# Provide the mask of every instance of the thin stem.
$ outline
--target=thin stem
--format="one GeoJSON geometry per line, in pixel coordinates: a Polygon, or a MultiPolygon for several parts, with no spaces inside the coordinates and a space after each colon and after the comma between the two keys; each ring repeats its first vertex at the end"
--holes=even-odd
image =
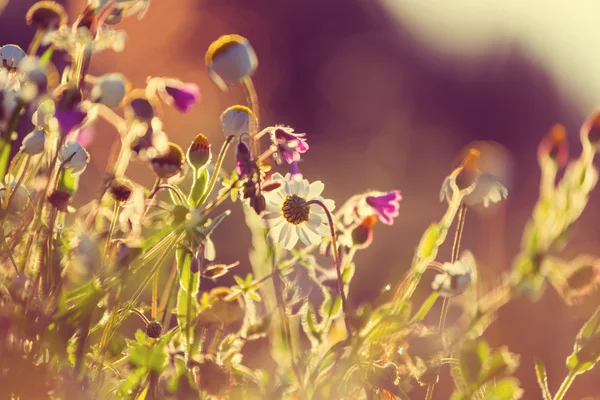
{"type": "Polygon", "coordinates": [[[211,193],[214,188],[216,184],[217,178],[222,167],[223,162],[228,149],[235,136],[230,134],[222,146],[215,164],[213,173],[209,181],[206,191],[198,203],[199,206],[203,204],[211,193]]]}
{"type": "Polygon", "coordinates": [[[169,328],[168,324],[169,316],[170,303],[171,299],[174,286],[175,288],[174,282],[177,275],[177,263],[173,262],[170,274],[168,278],[167,283],[162,295],[161,300],[159,304],[159,312],[162,312],[162,318],[161,316],[162,324],[165,333],[169,328]]]}
{"type": "Polygon", "coordinates": [[[12,254],[11,250],[6,241],[3,231],[0,231],[0,237],[2,241],[2,246],[6,249],[8,257],[15,270],[16,274],[18,274],[19,270],[16,262],[12,254]]]}
{"type": "Polygon", "coordinates": [[[577,375],[576,371],[574,370],[570,370],[568,374],[565,378],[561,384],[561,385],[554,398],[554,400],[562,400],[564,397],[566,393],[572,384],[577,375]]]}
{"type": "Polygon", "coordinates": [[[28,55],[32,56],[36,55],[40,46],[42,38],[43,38],[46,32],[44,28],[41,28],[37,29],[31,42],[28,49],[28,55]]]}
{"type": "Polygon", "coordinates": [[[185,202],[183,194],[178,190],[176,186],[169,184],[165,184],[161,185],[155,186],[149,196],[149,199],[151,199],[156,195],[158,191],[163,190],[169,190],[173,192],[177,197],[179,200],[180,205],[185,203],[185,202]]]}
{"type": "Polygon", "coordinates": [[[120,210],[120,204],[119,202],[115,200],[113,215],[113,216],[106,241],[104,251],[104,262],[105,260],[105,263],[109,256],[109,251],[110,245],[115,228],[117,219],[118,219],[118,214],[120,210]]]}
{"type": "Polygon", "coordinates": [[[314,204],[320,206],[325,212],[328,220],[332,242],[334,260],[336,269],[338,288],[339,289],[342,302],[342,307],[344,314],[344,319],[347,331],[349,336],[352,336],[353,332],[350,317],[350,311],[347,299],[345,294],[341,268],[341,262],[338,251],[335,229],[331,213],[323,202],[316,200],[311,200],[306,203],[308,205],[314,204]]]}
{"type": "MultiPolygon", "coordinates": [[[[251,129],[251,136],[253,137],[257,135],[260,124],[259,122],[260,118],[260,109],[259,105],[257,92],[253,82],[251,78],[247,77],[243,79],[242,84],[246,97],[248,103],[254,114],[254,125],[251,129]]],[[[255,155],[257,152],[257,147],[255,141],[255,155]]]]}
{"type": "MultiPolygon", "coordinates": [[[[457,225],[451,255],[451,264],[457,261],[460,248],[460,244],[464,227],[465,219],[467,208],[466,204],[463,202],[459,208],[457,225]]],[[[449,298],[444,296],[438,329],[440,337],[442,337],[444,332],[449,306],[449,298]]],[[[430,400],[432,399],[435,383],[428,385],[427,393],[425,399],[430,400]]]]}
{"type": "Polygon", "coordinates": [[[157,317],[158,299],[158,270],[154,273],[153,277],[152,286],[152,301],[151,316],[154,321],[157,317]]]}

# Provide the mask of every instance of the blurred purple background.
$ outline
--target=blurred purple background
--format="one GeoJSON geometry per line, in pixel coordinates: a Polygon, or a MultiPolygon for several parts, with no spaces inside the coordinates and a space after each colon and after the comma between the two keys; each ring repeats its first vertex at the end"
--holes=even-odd
{"type": "MultiPolygon", "coordinates": [[[[126,30],[129,37],[125,53],[103,53],[93,59],[91,73],[97,75],[118,71],[126,74],[136,88],[143,86],[147,76],[171,76],[200,84],[203,100],[189,115],[181,116],[174,111],[165,109],[165,130],[172,140],[185,147],[198,132],[205,133],[216,150],[224,139],[219,126],[219,113],[227,106],[245,101],[240,88],[222,94],[206,75],[203,58],[207,46],[222,33],[238,33],[249,38],[259,57],[259,68],[254,78],[262,107],[264,124],[285,124],[307,133],[311,147],[301,166],[306,179],[326,182],[325,195],[341,205],[349,196],[366,189],[401,189],[403,196],[399,218],[392,227],[376,226],[374,245],[357,256],[357,271],[350,291],[353,304],[373,299],[387,283],[396,283],[409,266],[415,248],[424,229],[444,213],[444,205],[438,202],[439,187],[451,168],[458,152],[472,140],[493,140],[506,147],[511,170],[508,201],[486,213],[468,212],[463,248],[472,250],[488,289],[510,263],[519,248],[521,234],[537,196],[539,173],[535,156],[538,142],[553,123],[564,123],[571,134],[572,154],[579,151],[577,131],[588,110],[576,105],[563,93],[542,62],[527,52],[518,40],[504,40],[501,52],[491,46],[482,55],[466,57],[430,47],[376,0],[229,1],[155,0],[141,23],[132,17],[117,27],[126,30]]],[[[541,358],[547,366],[551,388],[554,392],[566,373],[565,358],[571,351],[574,336],[586,317],[592,313],[597,298],[568,308],[550,287],[537,304],[521,298],[502,309],[496,322],[488,330],[487,337],[493,346],[507,344],[510,350],[522,355],[517,375],[526,391],[525,399],[540,398],[533,369],[533,357],[541,358]]],[[[240,220],[239,204],[232,206],[235,211],[214,237],[221,261],[241,260],[247,269],[247,253],[251,238],[240,220]],[[236,237],[235,247],[219,245],[236,237]]],[[[572,241],[562,255],[568,259],[583,251],[598,255],[598,196],[597,192],[573,233],[572,241]]],[[[25,26],[23,17],[33,0],[12,0],[0,17],[1,42],[26,46],[34,32],[25,26]]],[[[116,132],[100,128],[90,149],[92,161],[80,190],[91,194],[98,185],[116,132]]],[[[600,393],[597,369],[578,378],[567,398],[576,399],[600,393]]],[[[153,180],[151,170],[141,163],[132,166],[128,175],[149,186],[153,180]]],[[[434,399],[448,398],[451,390],[450,377],[444,374],[434,399]]],[[[84,8],[84,0],[67,3],[72,17],[84,8]]],[[[449,243],[440,253],[440,262],[450,255],[449,243]]],[[[422,398],[424,394],[417,390],[410,397],[422,398]]],[[[438,308],[434,309],[432,324],[440,314],[438,308]]]]}

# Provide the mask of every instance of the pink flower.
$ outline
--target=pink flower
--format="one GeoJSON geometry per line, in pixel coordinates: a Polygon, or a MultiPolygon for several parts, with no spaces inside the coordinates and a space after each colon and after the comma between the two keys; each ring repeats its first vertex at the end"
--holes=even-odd
{"type": "Polygon", "coordinates": [[[290,170],[291,178],[294,179],[303,179],[303,175],[298,165],[300,161],[294,161],[290,166],[290,170]]]}
{"type": "Polygon", "coordinates": [[[172,101],[173,106],[181,112],[185,113],[189,112],[190,108],[196,103],[200,100],[200,93],[198,85],[191,83],[185,83],[175,86],[165,85],[165,91],[172,101]]]}
{"type": "Polygon", "coordinates": [[[306,152],[310,148],[305,138],[306,134],[304,133],[295,133],[292,127],[275,127],[270,133],[272,144],[273,142],[274,158],[281,164],[284,160],[287,164],[291,164],[300,160],[300,155],[306,152]]]}
{"type": "Polygon", "coordinates": [[[77,108],[68,109],[64,109],[56,108],[55,116],[58,122],[61,134],[65,136],[69,134],[78,128],[84,121],[87,116],[87,114],[77,108]]]}
{"type": "Polygon", "coordinates": [[[402,198],[401,194],[399,190],[395,190],[379,196],[367,196],[365,200],[368,205],[373,209],[381,222],[390,226],[393,222],[393,219],[399,215],[399,209],[400,205],[399,203],[402,198]]]}
{"type": "Polygon", "coordinates": [[[250,177],[254,173],[256,168],[254,163],[252,157],[250,150],[246,144],[240,141],[237,146],[236,159],[236,171],[240,179],[243,178],[250,177]]]}

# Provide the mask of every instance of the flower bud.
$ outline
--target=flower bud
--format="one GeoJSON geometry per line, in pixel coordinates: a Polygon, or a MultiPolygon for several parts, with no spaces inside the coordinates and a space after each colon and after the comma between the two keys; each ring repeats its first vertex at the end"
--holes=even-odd
{"type": "Polygon", "coordinates": [[[22,59],[28,55],[18,46],[13,44],[8,44],[0,47],[0,58],[2,61],[2,67],[12,70],[16,69],[22,59]]]}
{"type": "Polygon", "coordinates": [[[129,180],[122,178],[116,179],[111,180],[108,190],[111,195],[112,195],[117,202],[123,203],[127,202],[130,198],[133,192],[133,184],[129,180]]]}
{"type": "Polygon", "coordinates": [[[148,122],[152,120],[157,115],[157,104],[149,99],[146,95],[145,91],[140,89],[134,89],[124,98],[124,111],[126,119],[136,119],[148,122]]]}
{"type": "Polygon", "coordinates": [[[456,184],[461,191],[469,187],[475,183],[477,179],[479,174],[478,167],[478,163],[480,156],[480,152],[477,150],[472,148],[465,157],[462,162],[460,168],[462,168],[456,177],[456,184]]]}
{"type": "Polygon", "coordinates": [[[353,246],[359,249],[363,249],[367,247],[371,244],[373,237],[373,228],[377,221],[377,217],[373,215],[366,217],[351,233],[351,235],[353,246]]]}
{"type": "Polygon", "coordinates": [[[110,73],[99,77],[92,88],[90,100],[95,103],[99,103],[111,108],[115,108],[119,106],[123,100],[130,85],[126,78],[121,73],[110,73]]]}
{"type": "Polygon", "coordinates": [[[211,147],[208,140],[206,136],[201,133],[199,133],[194,139],[191,144],[187,151],[187,161],[191,167],[197,170],[203,167],[210,162],[211,158],[211,147]]]}
{"type": "Polygon", "coordinates": [[[68,15],[63,6],[55,1],[39,1],[32,6],[31,6],[27,12],[25,17],[27,25],[32,25],[42,30],[47,31],[54,30],[68,23],[68,15]]]}
{"type": "Polygon", "coordinates": [[[32,156],[45,152],[46,134],[44,130],[40,129],[36,129],[27,135],[23,140],[20,150],[25,154],[32,156]]]}
{"type": "Polygon", "coordinates": [[[206,66],[210,75],[213,80],[222,90],[226,90],[228,85],[233,85],[240,82],[254,73],[257,67],[258,61],[254,50],[247,39],[238,35],[233,34],[222,36],[210,45],[205,56],[205,60],[206,66]]]}
{"type": "Polygon", "coordinates": [[[245,133],[249,133],[251,121],[255,118],[254,114],[250,108],[242,105],[235,105],[226,109],[221,115],[221,122],[223,131],[225,136],[228,137],[232,135],[238,138],[245,133]]]}
{"type": "Polygon", "coordinates": [[[162,327],[161,323],[155,320],[152,320],[147,324],[146,331],[147,336],[151,338],[155,339],[159,338],[162,332],[162,327]]]}
{"type": "Polygon", "coordinates": [[[591,114],[581,127],[581,139],[589,141],[593,145],[591,146],[596,146],[600,145],[600,109],[593,114],[591,114]]]}
{"type": "Polygon", "coordinates": [[[171,177],[181,172],[183,165],[185,156],[181,147],[174,143],[169,143],[169,151],[164,155],[160,155],[151,159],[150,158],[150,163],[156,175],[161,178],[166,179],[171,177]]]}
{"type": "Polygon", "coordinates": [[[87,151],[77,142],[73,142],[62,146],[59,152],[58,159],[60,163],[64,163],[64,168],[68,169],[72,169],[71,175],[76,176],[81,175],[84,171],[89,163],[90,157],[87,151]]]}
{"type": "Polygon", "coordinates": [[[48,196],[48,200],[50,204],[58,210],[66,213],[70,214],[75,212],[75,208],[70,205],[71,201],[71,193],[68,191],[63,189],[59,189],[54,191],[48,196]]]}
{"type": "Polygon", "coordinates": [[[541,163],[544,158],[548,157],[558,164],[559,166],[564,167],[568,161],[569,155],[568,143],[566,139],[566,132],[565,127],[559,124],[555,124],[551,129],[538,146],[538,158],[541,163]]]}

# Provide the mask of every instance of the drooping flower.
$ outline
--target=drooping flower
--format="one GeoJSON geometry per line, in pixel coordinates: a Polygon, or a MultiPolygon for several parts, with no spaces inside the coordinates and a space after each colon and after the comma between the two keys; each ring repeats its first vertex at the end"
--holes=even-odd
{"type": "Polygon", "coordinates": [[[444,297],[454,297],[464,293],[471,281],[474,271],[472,265],[472,257],[468,254],[454,263],[443,263],[442,267],[444,271],[440,274],[436,275],[432,283],[432,289],[444,297]]]}
{"type": "Polygon", "coordinates": [[[272,178],[275,181],[282,181],[281,187],[265,194],[267,202],[266,211],[262,218],[263,226],[268,227],[271,240],[287,249],[292,249],[299,239],[306,245],[319,243],[321,238],[330,234],[330,230],[325,212],[318,204],[308,204],[312,199],[322,202],[330,212],[335,208],[334,200],[324,199],[320,196],[324,188],[324,184],[318,180],[312,183],[305,179],[299,180],[292,180],[289,173],[284,178],[280,173],[275,173],[272,178]]]}
{"type": "Polygon", "coordinates": [[[187,160],[192,168],[197,169],[204,167],[208,163],[210,162],[211,156],[211,146],[206,136],[201,133],[199,133],[192,142],[190,146],[187,151],[187,160]]]}
{"type": "Polygon", "coordinates": [[[21,97],[25,102],[29,103],[47,92],[48,82],[46,67],[38,57],[28,56],[21,60],[18,66],[18,70],[21,81],[21,97]]]}
{"type": "Polygon", "coordinates": [[[63,6],[55,1],[39,1],[34,3],[27,12],[25,17],[27,25],[33,25],[45,32],[49,32],[67,24],[68,22],[68,15],[63,6]]]}
{"type": "Polygon", "coordinates": [[[158,104],[156,104],[156,100],[153,101],[153,97],[148,97],[145,90],[140,89],[134,89],[126,96],[123,102],[124,104],[124,113],[127,120],[135,119],[147,122],[151,121],[156,116],[158,104]]]}
{"type": "Polygon", "coordinates": [[[200,101],[200,93],[198,85],[191,83],[184,83],[174,80],[167,80],[164,84],[164,91],[169,97],[164,96],[162,97],[170,100],[166,101],[181,112],[186,113],[188,112],[194,104],[200,101]]]}
{"type": "Polygon", "coordinates": [[[283,161],[288,164],[299,161],[301,156],[300,155],[306,152],[309,148],[309,146],[305,139],[306,133],[295,133],[293,129],[294,128],[280,126],[272,128],[270,135],[272,143],[272,149],[274,153],[274,157],[280,165],[283,161]]]}
{"type": "Polygon", "coordinates": [[[152,167],[156,175],[161,178],[166,179],[176,175],[181,171],[185,158],[183,151],[180,146],[174,143],[169,143],[169,151],[164,155],[160,155],[149,160],[152,167]]]}
{"type": "Polygon", "coordinates": [[[0,58],[2,62],[2,67],[3,67],[9,70],[13,70],[16,69],[21,60],[28,55],[17,45],[12,44],[8,44],[0,47],[0,58]]]}
{"type": "Polygon", "coordinates": [[[64,163],[64,168],[72,170],[71,175],[76,176],[81,175],[84,171],[89,163],[90,157],[87,151],[77,142],[73,142],[62,146],[59,152],[58,159],[59,163],[64,163]]]}
{"type": "MultiPolygon", "coordinates": [[[[15,213],[23,211],[27,205],[29,200],[29,194],[26,188],[22,185],[17,186],[17,180],[11,174],[7,174],[4,179],[4,183],[0,183],[0,203],[4,203],[8,199],[10,199],[10,203],[7,210],[11,213],[15,213]],[[11,192],[10,196],[7,197],[7,191],[11,192]]],[[[5,203],[2,207],[6,207],[5,203]]]]}
{"type": "Polygon", "coordinates": [[[235,105],[226,109],[221,115],[221,122],[224,135],[228,137],[232,135],[238,138],[243,134],[249,134],[251,121],[254,119],[254,114],[250,108],[242,105],[235,105]]]}
{"type": "Polygon", "coordinates": [[[367,196],[365,199],[366,203],[373,209],[381,222],[388,225],[393,224],[393,219],[399,215],[399,209],[400,205],[399,203],[402,198],[401,194],[399,190],[395,190],[384,194],[376,196],[367,196]]]}
{"type": "Polygon", "coordinates": [[[121,104],[127,92],[129,85],[130,85],[125,77],[119,73],[111,73],[100,76],[95,82],[91,92],[90,98],[91,102],[103,104],[110,108],[116,108],[121,104]]]}
{"type": "Polygon", "coordinates": [[[240,179],[250,177],[256,170],[256,165],[253,160],[249,147],[243,142],[239,141],[237,146],[236,155],[236,171],[240,179]]]}
{"type": "Polygon", "coordinates": [[[223,90],[227,89],[228,85],[233,85],[252,75],[257,68],[258,62],[256,54],[254,50],[247,39],[239,35],[232,34],[222,36],[212,43],[209,47],[205,56],[205,62],[209,73],[214,82],[223,90]]]}
{"type": "Polygon", "coordinates": [[[45,131],[40,129],[36,129],[27,135],[23,140],[20,150],[24,153],[30,156],[36,155],[41,153],[45,151],[46,137],[45,131]]]}
{"type": "Polygon", "coordinates": [[[130,136],[133,137],[130,147],[133,152],[143,158],[153,158],[168,153],[169,149],[169,142],[167,134],[162,129],[162,124],[161,120],[157,118],[153,118],[149,125],[147,122],[135,121],[131,124],[130,131],[130,136]]]}
{"type": "Polygon", "coordinates": [[[363,249],[369,246],[373,239],[373,228],[377,221],[377,217],[373,215],[365,217],[362,222],[352,230],[351,235],[352,242],[352,246],[359,249],[363,249]]]}

